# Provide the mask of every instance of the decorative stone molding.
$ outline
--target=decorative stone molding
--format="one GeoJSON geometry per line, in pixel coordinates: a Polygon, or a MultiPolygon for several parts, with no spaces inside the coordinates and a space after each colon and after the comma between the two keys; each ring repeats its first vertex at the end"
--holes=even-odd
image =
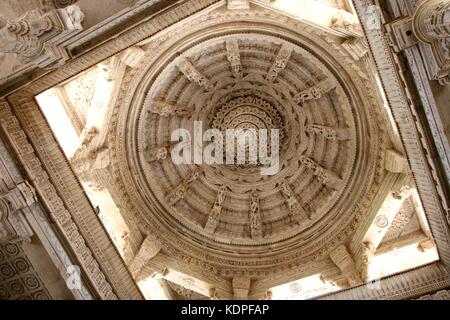
{"type": "MultiPolygon", "coordinates": [[[[76,257],[78,262],[91,282],[99,297],[103,299],[117,299],[117,296],[103,272],[100,268],[98,260],[106,261],[104,251],[99,251],[98,244],[88,247],[83,236],[93,236],[88,234],[92,226],[92,220],[90,228],[83,221],[79,221],[84,228],[80,228],[74,223],[74,219],[78,219],[80,215],[74,214],[73,218],[57,193],[56,189],[50,181],[50,177],[44,169],[40,159],[37,158],[34,149],[28,141],[26,136],[16,117],[12,114],[9,104],[5,101],[0,101],[0,121],[3,129],[17,153],[21,162],[25,164],[25,169],[31,180],[36,188],[36,191],[49,209],[50,214],[55,222],[61,229],[76,257]]],[[[41,121],[39,125],[35,125],[31,124],[34,128],[41,130],[46,127],[46,122],[34,99],[25,104],[21,104],[22,108],[21,112],[25,112],[28,121],[25,125],[30,125],[29,121],[41,121]],[[30,108],[35,112],[30,112],[30,108]]],[[[140,294],[135,286],[135,291],[131,290],[134,287],[127,286],[127,292],[121,290],[121,296],[139,298],[140,294]]],[[[116,262],[119,260],[112,260],[108,258],[109,262],[102,266],[110,272],[111,265],[111,261],[115,261],[115,268],[122,268],[126,271],[125,266],[121,266],[116,262]]],[[[74,203],[69,200],[69,204],[78,203],[76,208],[69,206],[70,210],[82,210],[83,206],[80,206],[82,199],[78,198],[74,203]]],[[[37,138],[42,142],[42,135],[35,132],[28,131],[33,138],[37,138]]],[[[116,288],[121,288],[117,278],[112,280],[115,282],[116,288]]],[[[51,130],[47,127],[49,136],[51,136],[51,130]]],[[[70,168],[66,162],[66,167],[70,173],[70,168]]],[[[62,172],[53,172],[50,174],[59,174],[62,172]]],[[[92,207],[88,207],[92,212],[95,215],[92,207]]],[[[102,228],[98,220],[98,227],[102,228]]],[[[96,234],[101,237],[101,232],[96,234]]],[[[116,258],[119,259],[118,252],[116,258]]],[[[54,141],[56,147],[56,141],[54,141]]]]}
{"type": "Polygon", "coordinates": [[[445,269],[441,264],[436,263],[402,273],[396,276],[387,277],[380,280],[375,284],[371,282],[357,287],[339,292],[329,294],[319,298],[319,300],[399,300],[408,299],[449,287],[450,283],[448,278],[448,274],[445,269]]]}
{"type": "Polygon", "coordinates": [[[422,296],[416,300],[450,300],[450,290],[442,290],[435,293],[422,296]]]}
{"type": "Polygon", "coordinates": [[[81,22],[83,21],[84,15],[76,5],[66,7],[62,9],[58,9],[47,12],[37,10],[29,12],[17,21],[8,21],[4,18],[0,19],[0,52],[16,54],[26,62],[30,62],[41,68],[55,67],[64,63],[70,58],[65,48],[60,44],[82,30],[81,22]]]}

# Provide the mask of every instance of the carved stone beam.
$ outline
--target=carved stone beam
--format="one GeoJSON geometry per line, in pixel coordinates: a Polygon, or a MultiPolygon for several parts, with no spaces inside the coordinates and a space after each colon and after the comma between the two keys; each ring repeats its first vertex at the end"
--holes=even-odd
{"type": "Polygon", "coordinates": [[[231,10],[236,10],[249,9],[249,0],[227,0],[227,8],[231,10]]]}
{"type": "Polygon", "coordinates": [[[334,173],[324,168],[318,164],[313,160],[307,157],[303,156],[301,156],[300,161],[309,169],[313,171],[313,173],[318,181],[319,181],[323,184],[333,189],[341,182],[341,179],[334,173]]]}
{"type": "Polygon", "coordinates": [[[81,11],[78,6],[73,5],[64,8],[52,10],[47,12],[40,10],[35,10],[31,11],[16,21],[7,21],[3,18],[0,20],[5,22],[0,24],[0,52],[7,53],[13,53],[26,62],[30,62],[38,67],[54,67],[62,64],[70,58],[66,49],[60,44],[82,30],[81,22],[83,21],[84,15],[81,11]]]}
{"type": "Polygon", "coordinates": [[[362,284],[362,280],[360,275],[356,267],[353,259],[347,249],[344,245],[341,245],[330,253],[330,258],[341,271],[344,276],[345,276],[350,287],[362,284]]]}
{"type": "Polygon", "coordinates": [[[172,191],[167,195],[166,199],[169,203],[172,206],[176,204],[179,200],[184,199],[189,188],[192,183],[193,182],[198,179],[200,175],[200,171],[197,170],[193,172],[185,179],[172,191]]]}
{"type": "Polygon", "coordinates": [[[209,232],[213,233],[217,227],[218,219],[222,210],[222,205],[225,199],[227,190],[226,186],[222,186],[219,190],[214,204],[211,210],[207,221],[204,229],[209,232]]]}
{"type": "Polygon", "coordinates": [[[203,87],[208,91],[209,91],[213,90],[214,86],[212,84],[205,76],[201,74],[191,62],[185,58],[184,58],[178,63],[178,67],[180,71],[184,74],[189,81],[197,83],[198,85],[203,87]]]}
{"type": "Polygon", "coordinates": [[[230,63],[231,67],[234,77],[238,79],[242,78],[243,74],[240,56],[239,49],[238,41],[235,39],[231,40],[227,40],[226,42],[227,58],[230,63]]]}
{"type": "Polygon", "coordinates": [[[259,199],[258,195],[257,195],[256,191],[251,191],[250,196],[250,203],[249,218],[250,228],[251,238],[254,239],[261,239],[262,237],[262,226],[260,210],[259,199]]]}
{"type": "Polygon", "coordinates": [[[148,111],[154,113],[158,114],[162,117],[176,116],[185,117],[190,117],[192,112],[188,110],[184,107],[171,104],[165,102],[155,101],[150,99],[144,103],[146,104],[144,105],[148,106],[148,111]]]}
{"type": "Polygon", "coordinates": [[[232,287],[233,289],[234,299],[239,300],[247,300],[248,298],[249,293],[251,284],[251,280],[249,277],[241,276],[237,276],[232,279],[232,287]]]}
{"type": "Polygon", "coordinates": [[[294,100],[298,105],[302,106],[306,101],[311,100],[320,99],[322,96],[324,94],[331,91],[332,89],[336,88],[337,82],[333,79],[327,79],[318,83],[318,84],[303,91],[294,96],[294,100]]]}
{"type": "Polygon", "coordinates": [[[284,198],[289,211],[290,216],[298,223],[300,224],[306,220],[311,218],[305,211],[300,203],[297,198],[297,197],[290,186],[286,180],[282,180],[279,186],[280,191],[284,198]]]}
{"type": "Polygon", "coordinates": [[[285,68],[290,57],[292,53],[292,49],[288,44],[284,43],[283,43],[276,57],[275,61],[270,69],[267,74],[266,79],[271,82],[275,81],[275,80],[280,72],[285,69],[285,68]]]}
{"type": "Polygon", "coordinates": [[[326,139],[331,141],[342,140],[348,140],[350,137],[349,131],[347,129],[330,127],[318,125],[310,125],[306,127],[305,131],[309,134],[313,134],[321,136],[326,139]]]}
{"type": "Polygon", "coordinates": [[[149,260],[153,258],[160,252],[161,248],[161,244],[156,238],[151,236],[147,236],[144,240],[137,254],[134,258],[130,265],[130,271],[135,279],[139,277],[141,272],[145,265],[149,260]]]}

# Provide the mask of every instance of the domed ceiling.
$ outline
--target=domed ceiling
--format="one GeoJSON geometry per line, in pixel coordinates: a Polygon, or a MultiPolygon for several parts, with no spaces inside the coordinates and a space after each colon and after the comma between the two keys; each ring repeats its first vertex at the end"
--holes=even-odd
{"type": "Polygon", "coordinates": [[[379,107],[371,83],[358,67],[324,32],[296,24],[290,29],[286,20],[282,28],[277,21],[268,17],[258,17],[258,22],[242,17],[238,24],[231,15],[215,20],[197,21],[195,28],[185,27],[177,36],[161,39],[126,80],[129,87],[121,94],[114,145],[115,165],[123,182],[130,203],[135,208],[133,216],[144,233],[155,238],[167,254],[226,277],[248,272],[253,276],[259,276],[294,268],[325,255],[351,235],[379,185],[385,139],[379,114],[379,107]],[[171,133],[178,128],[188,129],[193,137],[195,121],[202,121],[202,129],[215,128],[225,133],[226,129],[279,129],[279,170],[273,175],[261,175],[264,164],[173,164],[170,153],[175,142],[171,142],[171,133]]]}

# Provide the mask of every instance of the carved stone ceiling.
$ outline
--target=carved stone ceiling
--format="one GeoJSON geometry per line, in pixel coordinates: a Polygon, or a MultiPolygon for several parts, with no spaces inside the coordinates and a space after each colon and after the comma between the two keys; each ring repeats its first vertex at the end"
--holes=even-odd
{"type": "Polygon", "coordinates": [[[250,270],[258,274],[290,268],[322,255],[336,243],[342,241],[353,232],[355,220],[373,195],[379,181],[385,137],[377,110],[381,107],[370,98],[374,89],[356,65],[347,64],[331,44],[320,38],[318,31],[310,28],[294,37],[287,29],[264,22],[265,17],[259,18],[259,25],[227,23],[227,19],[237,19],[231,16],[221,18],[214,28],[200,35],[193,31],[174,40],[168,37],[159,49],[151,49],[131,79],[118,114],[114,147],[115,164],[135,210],[134,216],[145,233],[154,234],[169,254],[205,264],[223,274],[231,275],[239,270],[250,270]],[[280,129],[280,171],[272,176],[261,176],[259,166],[215,165],[174,165],[169,156],[171,131],[180,128],[192,130],[194,121],[202,121],[204,128],[251,128],[280,129]]]}
{"type": "MultiPolygon", "coordinates": [[[[188,275],[207,281],[208,286],[196,287],[197,283],[188,277],[195,295],[226,298],[208,290],[217,289],[232,291],[239,277],[251,278],[258,295],[277,285],[289,283],[303,277],[326,287],[325,274],[341,287],[360,284],[366,267],[363,240],[383,203],[393,192],[410,182],[406,160],[401,155],[401,146],[383,103],[368,57],[358,49],[342,45],[350,36],[344,32],[339,36],[331,29],[327,31],[252,4],[251,10],[231,10],[215,8],[175,26],[160,35],[147,40],[102,64],[120,76],[112,86],[111,100],[100,128],[83,130],[81,146],[71,161],[82,182],[96,181],[109,191],[127,227],[126,237],[132,252],[122,253],[137,281],[155,274],[166,278],[173,291],[187,293],[182,284],[188,275]],[[197,122],[201,122],[203,131],[213,127],[225,134],[227,129],[279,129],[279,168],[269,175],[262,175],[260,170],[268,167],[263,163],[210,165],[204,162],[177,165],[170,159],[174,146],[170,136],[176,129],[187,129],[194,138],[197,122]],[[177,282],[176,272],[182,272],[182,281],[177,282]]],[[[71,119],[79,134],[89,121],[85,119],[90,102],[82,93],[70,94],[70,88],[81,88],[82,76],[60,86],[67,94],[66,103],[73,112],[71,119]]],[[[407,200],[393,223],[395,212],[384,212],[385,241],[399,238],[388,226],[401,223],[401,214],[415,215],[407,234],[422,230],[411,201],[407,200]]],[[[329,289],[320,287],[317,291],[301,294],[303,298],[325,293],[329,289]]],[[[403,196],[395,196],[393,208],[400,208],[403,196]]],[[[384,237],[377,228],[377,246],[384,237]]],[[[96,96],[90,84],[89,97],[96,96]]]]}

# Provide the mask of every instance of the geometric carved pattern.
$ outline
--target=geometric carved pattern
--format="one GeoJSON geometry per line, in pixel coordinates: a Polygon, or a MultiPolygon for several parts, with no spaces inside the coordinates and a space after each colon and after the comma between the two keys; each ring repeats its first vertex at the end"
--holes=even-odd
{"type": "Polygon", "coordinates": [[[0,300],[51,300],[52,298],[27,258],[20,245],[14,244],[7,244],[3,245],[0,245],[0,300]]]}

